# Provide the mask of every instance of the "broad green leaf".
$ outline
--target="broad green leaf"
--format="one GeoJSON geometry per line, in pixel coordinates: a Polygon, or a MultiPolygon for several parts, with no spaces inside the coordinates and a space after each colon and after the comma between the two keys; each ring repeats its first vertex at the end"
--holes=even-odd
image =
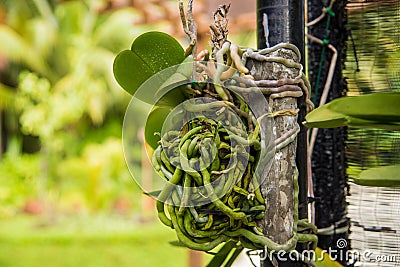
{"type": "Polygon", "coordinates": [[[400,93],[390,92],[385,92],[383,93],[375,93],[366,95],[347,97],[336,99],[329,103],[328,104],[330,110],[334,111],[353,117],[369,120],[383,122],[387,122],[400,121],[400,110],[399,106],[400,100],[400,93]]]}
{"type": "Polygon", "coordinates": [[[122,88],[132,95],[136,92],[136,91],[148,78],[164,69],[181,63],[184,59],[184,51],[180,44],[173,38],[165,33],[157,32],[148,32],[136,38],[132,45],[131,50],[126,50],[119,53],[115,59],[113,68],[115,78],[122,88]]]}
{"type": "Polygon", "coordinates": [[[161,108],[156,108],[150,112],[145,127],[145,137],[146,143],[150,145],[153,149],[157,148],[160,137],[158,134],[162,133],[161,132],[162,127],[166,117],[167,117],[170,112],[170,108],[163,108],[159,107],[161,108]]]}
{"type": "Polygon", "coordinates": [[[330,128],[339,127],[344,125],[346,121],[346,117],[343,114],[330,110],[328,104],[326,105],[320,106],[320,107],[310,112],[306,117],[306,121],[304,125],[310,128],[330,128]]]}
{"type": "Polygon", "coordinates": [[[233,253],[234,254],[230,255],[228,260],[225,264],[224,267],[231,267],[232,265],[243,250],[245,248],[241,247],[237,247],[233,253]]]}
{"type": "MultiPolygon", "coordinates": [[[[232,241],[226,242],[223,246],[212,259],[208,264],[207,267],[218,267],[223,266],[223,264],[227,259],[229,255],[230,253],[231,255],[232,250],[238,250],[237,247],[236,242],[232,241]]],[[[234,253],[235,258],[239,255],[235,253],[234,253]]]]}
{"type": "Polygon", "coordinates": [[[188,56],[178,67],[174,66],[157,73],[162,83],[160,86],[154,85],[157,89],[154,95],[156,99],[160,98],[158,105],[170,106],[173,107],[179,104],[185,100],[185,97],[183,93],[188,82],[189,77],[191,77],[193,68],[193,63],[192,59],[188,56]]]}
{"type": "Polygon", "coordinates": [[[400,109],[398,106],[400,102],[400,93],[391,93],[378,93],[367,95],[351,97],[345,97],[333,100],[333,101],[316,109],[308,114],[306,118],[305,126],[312,128],[329,128],[345,126],[364,127],[380,128],[390,130],[400,130],[400,109]]]}
{"type": "Polygon", "coordinates": [[[389,166],[385,166],[368,169],[361,172],[358,178],[354,178],[355,183],[360,185],[371,186],[394,187],[400,186],[400,165],[393,165],[389,166]]]}
{"type": "Polygon", "coordinates": [[[179,80],[175,79],[176,82],[171,84],[165,85],[164,81],[168,79],[167,77],[172,77],[181,76],[180,74],[176,75],[176,65],[159,72],[155,75],[152,76],[144,82],[134,94],[134,98],[144,102],[153,106],[168,107],[172,108],[183,102],[187,98],[184,94],[185,89],[188,82],[187,78],[183,78],[179,80]]]}
{"type": "Polygon", "coordinates": [[[186,99],[185,93],[186,87],[190,81],[189,77],[192,75],[193,66],[193,62],[191,58],[187,58],[181,63],[164,69],[145,81],[140,88],[135,94],[135,97],[150,104],[154,104],[156,102],[155,106],[174,107],[181,103],[186,99]]]}
{"type": "Polygon", "coordinates": [[[183,86],[178,86],[171,90],[170,90],[160,98],[160,99],[156,104],[156,106],[167,107],[174,107],[181,103],[185,100],[185,97],[183,93],[184,89],[185,89],[185,85],[181,85],[183,86]]]}
{"type": "Polygon", "coordinates": [[[193,70],[193,61],[191,57],[188,57],[179,65],[177,69],[172,72],[168,71],[164,76],[166,76],[167,80],[162,84],[161,88],[163,88],[176,84],[181,83],[181,82],[186,80],[190,77],[191,77],[193,70]]]}

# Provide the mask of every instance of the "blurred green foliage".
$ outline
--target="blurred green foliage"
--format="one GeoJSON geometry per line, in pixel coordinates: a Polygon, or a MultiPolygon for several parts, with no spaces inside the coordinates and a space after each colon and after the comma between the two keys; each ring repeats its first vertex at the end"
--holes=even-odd
{"type": "MultiPolygon", "coordinates": [[[[0,61],[6,57],[7,68],[0,67],[0,120],[4,121],[7,142],[6,151],[0,151],[0,266],[43,266],[47,264],[63,266],[186,266],[187,250],[180,248],[173,248],[166,241],[176,240],[176,236],[158,223],[140,224],[152,218],[141,212],[141,192],[131,177],[125,164],[122,149],[121,131],[124,112],[131,97],[117,85],[112,72],[113,60],[118,52],[129,47],[135,38],[146,31],[162,30],[163,25],[154,25],[137,24],[144,19],[139,11],[130,8],[101,12],[106,1],[98,0],[66,1],[47,0],[0,0],[0,22],[3,17],[1,11],[5,11],[5,19],[0,24],[0,61]],[[21,211],[32,213],[43,211],[47,211],[40,216],[20,215],[21,211]],[[28,138],[40,144],[26,144],[28,138]]],[[[142,155],[141,143],[132,142],[135,162],[139,167],[142,155]]],[[[144,125],[137,115],[129,126],[131,131],[138,132],[138,125],[144,125]]],[[[135,106],[136,112],[143,113],[143,107],[135,106]]]]}
{"type": "Polygon", "coordinates": [[[9,154],[0,161],[0,218],[12,216],[16,213],[15,206],[22,206],[25,200],[31,198],[35,197],[36,178],[37,178],[39,174],[38,157],[33,155],[20,155],[14,156],[9,154]]]}
{"type": "Polygon", "coordinates": [[[83,215],[73,218],[67,216],[56,219],[51,225],[47,225],[39,217],[22,216],[0,220],[0,267],[34,267],[51,266],[74,267],[78,266],[97,267],[103,267],[116,266],[120,267],[135,266],[145,267],[158,266],[172,267],[187,266],[188,254],[186,249],[171,246],[167,241],[175,240],[175,233],[165,230],[164,226],[156,222],[145,224],[132,223],[133,220],[128,220],[105,214],[98,214],[94,216],[87,216],[83,215]]]}
{"type": "MultiPolygon", "coordinates": [[[[6,57],[9,66],[4,72],[11,80],[7,84],[0,80],[0,111],[3,110],[5,125],[9,125],[7,150],[0,160],[0,217],[9,216],[22,209],[25,202],[38,199],[64,209],[88,210],[95,211],[102,208],[110,209],[122,198],[126,205],[138,209],[140,204],[139,190],[131,178],[124,161],[121,142],[121,132],[123,116],[130,97],[118,85],[113,78],[112,67],[116,53],[128,47],[137,35],[154,28],[154,25],[135,25],[141,18],[141,13],[131,7],[108,12],[98,13],[105,1],[70,1],[59,3],[43,0],[18,0],[12,1],[2,0],[0,5],[6,14],[6,22],[0,25],[0,54],[6,57]],[[40,144],[40,151],[34,154],[28,155],[23,152],[22,141],[23,135],[37,137],[40,144]]],[[[140,144],[134,144],[138,165],[141,159],[140,144]]],[[[139,125],[139,121],[133,121],[133,129],[139,125]]],[[[137,107],[137,112],[141,112],[141,107],[137,107]]]]}
{"type": "MultiPolygon", "coordinates": [[[[4,11],[5,16],[0,26],[0,55],[6,58],[8,66],[0,74],[0,119],[4,120],[7,144],[5,154],[0,155],[0,217],[9,216],[18,212],[30,200],[46,201],[59,206],[64,209],[95,210],[112,207],[122,198],[132,209],[139,209],[140,202],[139,191],[129,174],[123,159],[121,143],[121,130],[124,113],[130,99],[129,95],[121,89],[114,79],[112,71],[113,61],[117,53],[131,46],[136,37],[148,31],[164,31],[165,24],[140,24],[143,20],[143,13],[131,7],[103,12],[107,1],[99,0],[65,1],[61,2],[53,0],[0,0],[0,10],[4,11]],[[40,150],[33,154],[24,153],[40,150]]],[[[138,166],[141,159],[140,143],[133,143],[133,150],[138,166]]],[[[144,123],[140,121],[133,121],[130,130],[137,131],[137,126],[144,123]]],[[[143,112],[143,108],[137,105],[137,113],[143,112]]],[[[137,116],[136,120],[144,116],[137,116]]]]}

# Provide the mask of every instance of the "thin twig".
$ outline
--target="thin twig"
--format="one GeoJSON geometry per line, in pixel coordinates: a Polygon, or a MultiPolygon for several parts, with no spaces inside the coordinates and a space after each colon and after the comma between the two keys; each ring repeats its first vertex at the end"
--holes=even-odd
{"type": "Polygon", "coordinates": [[[179,0],[179,8],[181,20],[183,27],[185,33],[189,36],[190,34],[188,29],[188,25],[186,19],[184,9],[184,5],[182,0],[179,0]]]}
{"type": "Polygon", "coordinates": [[[223,44],[227,41],[228,31],[228,22],[227,15],[229,11],[230,7],[230,4],[226,5],[220,5],[214,13],[213,15],[214,19],[214,22],[211,26],[210,24],[211,41],[210,45],[212,49],[213,54],[215,55],[215,53],[221,49],[223,44]]]}
{"type": "Polygon", "coordinates": [[[180,15],[184,31],[189,38],[190,42],[185,52],[185,57],[190,56],[188,55],[192,54],[193,60],[193,67],[192,80],[197,80],[196,65],[197,56],[196,58],[197,51],[197,29],[196,24],[194,20],[193,13],[193,0],[189,0],[188,2],[187,13],[185,14],[183,1],[179,0],[179,5],[180,15]]]}

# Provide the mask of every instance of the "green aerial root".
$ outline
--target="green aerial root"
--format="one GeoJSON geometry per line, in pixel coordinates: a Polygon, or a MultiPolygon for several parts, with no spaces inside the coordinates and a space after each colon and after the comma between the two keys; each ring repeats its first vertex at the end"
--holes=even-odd
{"type": "MultiPolygon", "coordinates": [[[[275,81],[254,81],[243,77],[250,72],[239,60],[239,53],[244,54],[237,47],[226,42],[216,56],[217,67],[215,72],[208,70],[213,75],[204,81],[193,83],[190,89],[196,92],[194,101],[186,101],[183,106],[184,111],[197,114],[180,129],[168,132],[161,136],[160,144],[154,152],[152,162],[157,173],[167,181],[158,196],[157,209],[160,221],[167,226],[175,229],[179,241],[185,246],[194,250],[209,251],[225,241],[233,240],[240,246],[252,249],[265,249],[279,251],[292,251],[298,242],[311,242],[315,246],[317,239],[315,234],[297,233],[298,229],[316,232],[315,226],[303,220],[298,221],[298,193],[297,168],[293,177],[294,201],[292,236],[286,243],[280,244],[265,236],[256,223],[264,218],[267,204],[261,193],[255,167],[259,164],[266,164],[274,155],[275,151],[261,153],[263,141],[260,132],[260,120],[256,120],[245,100],[239,96],[256,91],[261,86],[261,92],[271,99],[285,97],[295,97],[308,96],[307,82],[303,80],[301,65],[292,60],[281,58],[269,58],[264,55],[277,49],[293,49],[298,61],[301,55],[290,45],[282,45],[259,54],[248,52],[247,57],[254,57],[267,62],[275,62],[289,68],[296,68],[299,73],[297,78],[275,81]],[[238,70],[224,74],[225,69],[221,64],[228,64],[239,66],[238,70]],[[221,76],[228,74],[234,76],[225,85],[221,76]],[[260,160],[260,154],[265,155],[260,160]],[[215,101],[209,101],[211,97],[215,101]]],[[[296,140],[300,128],[296,128],[275,139],[275,149],[280,150],[296,140]]],[[[261,117],[296,116],[298,111],[284,110],[273,114],[265,114],[261,117]]],[[[209,64],[215,68],[213,61],[209,64]]]]}

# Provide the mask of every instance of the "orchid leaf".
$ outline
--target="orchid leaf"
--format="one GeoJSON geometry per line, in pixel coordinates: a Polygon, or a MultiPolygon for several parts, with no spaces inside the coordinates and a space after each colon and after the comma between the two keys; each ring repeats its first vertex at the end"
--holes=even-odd
{"type": "Polygon", "coordinates": [[[167,34],[159,32],[149,32],[139,36],[133,43],[130,50],[125,50],[119,53],[115,59],[113,68],[115,77],[120,86],[130,94],[133,95],[142,84],[150,77],[164,69],[181,63],[184,59],[184,51],[180,44],[172,37],[167,34]]]}
{"type": "Polygon", "coordinates": [[[243,249],[243,247],[238,247],[235,241],[230,241],[226,243],[225,243],[212,259],[207,265],[207,267],[215,267],[226,266],[226,267],[230,266],[233,262],[238,256],[243,249]],[[228,263],[224,265],[225,264],[223,263],[227,261],[228,258],[228,263]],[[234,250],[233,255],[232,253],[234,250]],[[239,253],[234,253],[237,252],[239,253]],[[230,256],[231,253],[232,255],[230,256]]]}
{"type": "Polygon", "coordinates": [[[154,149],[157,148],[160,138],[159,134],[161,134],[161,130],[166,117],[167,117],[170,112],[170,108],[165,108],[160,107],[153,109],[150,113],[146,122],[145,129],[145,139],[147,144],[154,149]]]}
{"type": "Polygon", "coordinates": [[[400,130],[400,109],[398,105],[400,102],[400,93],[389,92],[358,96],[346,97],[336,99],[327,104],[317,108],[306,116],[306,121],[304,125],[311,128],[331,128],[345,126],[376,128],[391,130],[400,130]]]}
{"type": "Polygon", "coordinates": [[[388,166],[384,166],[368,169],[361,172],[358,178],[354,178],[354,182],[359,185],[372,186],[396,187],[400,186],[400,165],[392,165],[388,166]]]}

